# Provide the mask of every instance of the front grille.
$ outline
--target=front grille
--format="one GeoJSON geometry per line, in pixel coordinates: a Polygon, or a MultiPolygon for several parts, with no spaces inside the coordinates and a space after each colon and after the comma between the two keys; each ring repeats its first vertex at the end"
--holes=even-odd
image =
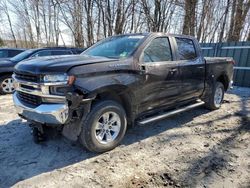
{"type": "Polygon", "coordinates": [[[32,106],[32,107],[36,107],[40,105],[42,102],[42,101],[41,97],[37,96],[22,92],[18,91],[17,92],[17,96],[21,102],[23,102],[32,106]]]}
{"type": "Polygon", "coordinates": [[[35,75],[23,73],[19,73],[15,72],[15,78],[19,80],[22,80],[32,82],[39,82],[40,80],[38,75],[35,75]]]}

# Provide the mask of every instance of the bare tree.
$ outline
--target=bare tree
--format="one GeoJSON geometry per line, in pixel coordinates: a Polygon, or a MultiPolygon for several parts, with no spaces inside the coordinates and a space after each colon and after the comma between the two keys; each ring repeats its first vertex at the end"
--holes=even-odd
{"type": "Polygon", "coordinates": [[[174,9],[172,9],[176,2],[175,0],[165,1],[155,0],[154,3],[151,1],[145,0],[141,0],[141,4],[143,11],[147,21],[147,27],[148,31],[150,31],[157,32],[162,31],[166,32],[167,28],[168,28],[169,22],[172,17],[174,9]]]}
{"type": "Polygon", "coordinates": [[[28,47],[68,45],[73,45],[77,47],[89,46],[103,38],[117,34],[139,32],[167,32],[191,35],[197,37],[200,42],[215,42],[227,40],[230,41],[249,40],[250,0],[73,0],[2,0],[0,3],[0,10],[2,13],[0,25],[1,35],[4,39],[11,39],[15,46],[28,47]],[[72,39],[72,44],[67,42],[72,39]],[[3,26],[7,24],[7,29],[3,26]]]}
{"type": "Polygon", "coordinates": [[[17,46],[17,42],[15,34],[13,28],[12,23],[9,12],[7,2],[4,0],[3,0],[0,5],[0,7],[6,15],[8,20],[8,22],[10,29],[11,33],[15,46],[16,48],[17,46]]]}
{"type": "Polygon", "coordinates": [[[86,14],[86,20],[87,26],[86,24],[87,32],[87,46],[91,46],[94,42],[93,31],[93,10],[94,4],[93,6],[94,1],[92,0],[83,0],[85,10],[86,14]]]}
{"type": "Polygon", "coordinates": [[[62,17],[61,21],[69,28],[72,33],[74,40],[75,46],[80,47],[84,46],[83,33],[83,28],[82,30],[83,24],[83,4],[82,0],[70,1],[69,1],[62,3],[57,0],[57,1],[61,15],[62,13],[62,17]]]}
{"type": "Polygon", "coordinates": [[[233,3],[232,7],[231,20],[229,32],[228,41],[239,41],[240,39],[240,35],[243,28],[243,25],[246,18],[246,16],[250,8],[250,0],[248,0],[244,2],[244,0],[234,0],[233,3]]]}
{"type": "Polygon", "coordinates": [[[227,0],[227,3],[225,11],[224,18],[222,25],[222,26],[219,37],[219,42],[222,42],[223,36],[224,36],[225,28],[226,23],[229,11],[230,1],[231,0],[227,0]]]}
{"type": "Polygon", "coordinates": [[[185,0],[185,15],[184,20],[183,29],[182,33],[187,35],[191,35],[194,36],[195,34],[195,22],[196,8],[198,0],[185,0]]]}
{"type": "Polygon", "coordinates": [[[211,7],[211,0],[202,0],[202,9],[200,19],[201,20],[197,21],[197,37],[198,41],[200,41],[202,36],[202,32],[203,34],[206,26],[205,22],[206,24],[205,19],[207,18],[209,11],[209,10],[211,7]]]}

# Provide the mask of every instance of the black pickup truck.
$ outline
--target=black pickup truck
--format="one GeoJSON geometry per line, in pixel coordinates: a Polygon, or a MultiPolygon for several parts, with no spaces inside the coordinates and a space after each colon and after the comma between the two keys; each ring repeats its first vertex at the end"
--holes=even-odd
{"type": "Polygon", "coordinates": [[[109,37],[95,44],[80,55],[63,57],[47,57],[28,60],[15,65],[14,75],[16,91],[12,97],[18,113],[21,117],[29,121],[32,128],[35,141],[42,139],[44,131],[48,127],[56,127],[63,135],[72,140],[78,141],[89,150],[96,152],[103,152],[113,149],[121,142],[128,126],[151,123],[177,113],[203,105],[212,110],[218,109],[221,105],[225,91],[229,88],[232,82],[234,61],[230,58],[216,58],[204,59],[201,54],[201,50],[198,42],[195,38],[188,36],[159,33],[148,33],[144,34],[128,34],[109,37]]]}

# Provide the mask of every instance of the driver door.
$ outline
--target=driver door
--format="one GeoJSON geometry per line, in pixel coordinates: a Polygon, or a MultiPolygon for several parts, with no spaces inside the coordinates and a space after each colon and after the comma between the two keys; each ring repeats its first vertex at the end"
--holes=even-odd
{"type": "Polygon", "coordinates": [[[178,63],[176,60],[175,62],[172,52],[173,47],[170,42],[168,37],[157,37],[152,40],[145,48],[141,56],[140,60],[140,64],[144,82],[141,89],[141,98],[139,111],[143,112],[155,109],[161,107],[172,107],[177,102],[180,95],[181,82],[178,63]]]}

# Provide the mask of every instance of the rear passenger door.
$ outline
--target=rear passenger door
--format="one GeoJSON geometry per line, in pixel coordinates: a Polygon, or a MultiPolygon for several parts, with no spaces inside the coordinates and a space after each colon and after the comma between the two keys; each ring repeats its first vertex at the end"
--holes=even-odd
{"type": "Polygon", "coordinates": [[[166,106],[170,106],[174,105],[177,101],[180,94],[180,89],[181,85],[178,68],[178,63],[175,59],[172,52],[173,47],[171,41],[170,37],[157,37],[152,40],[144,49],[140,59],[140,64],[144,81],[141,87],[142,87],[141,92],[140,111],[143,112],[154,109],[160,107],[166,106]]]}
{"type": "Polygon", "coordinates": [[[181,95],[182,95],[180,99],[182,101],[194,99],[199,97],[202,93],[204,88],[205,68],[205,63],[199,52],[197,47],[192,39],[188,38],[175,37],[177,45],[177,54],[179,61],[179,66],[182,83],[181,91],[181,95]]]}

